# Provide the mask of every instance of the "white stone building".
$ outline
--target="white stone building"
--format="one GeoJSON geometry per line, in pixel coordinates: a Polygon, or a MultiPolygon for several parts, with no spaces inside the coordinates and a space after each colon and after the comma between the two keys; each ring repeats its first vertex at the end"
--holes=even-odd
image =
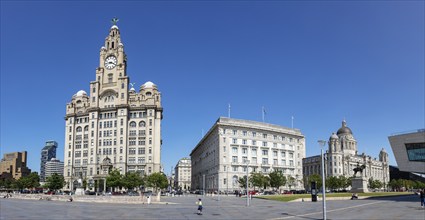
{"type": "Polygon", "coordinates": [[[175,189],[184,190],[190,190],[191,188],[191,159],[186,157],[179,160],[175,167],[174,185],[175,189]]]}
{"type": "Polygon", "coordinates": [[[99,58],[99,65],[96,69],[94,80],[90,82],[89,94],[82,90],[73,95],[71,100],[66,106],[65,124],[64,167],[64,175],[66,183],[65,189],[74,190],[78,179],[86,178],[89,184],[89,190],[105,191],[105,178],[111,169],[117,169],[123,174],[137,171],[143,174],[148,174],[161,171],[161,122],[163,109],[161,105],[161,94],[158,90],[156,85],[151,82],[147,82],[141,86],[137,93],[132,84],[129,89],[130,78],[127,74],[127,58],[118,28],[115,23],[110,29],[103,45],[100,49],[99,58]]]}
{"type": "MultiPolygon", "coordinates": [[[[388,154],[383,147],[381,151],[380,151],[378,159],[364,154],[358,154],[357,142],[351,130],[346,124],[345,119],[342,123],[342,127],[338,130],[336,134],[334,132],[330,137],[328,143],[328,149],[325,154],[325,177],[334,176],[341,176],[350,177],[354,175],[353,169],[357,166],[357,162],[360,165],[365,165],[366,167],[362,174],[364,178],[378,180],[385,184],[389,182],[389,161],[388,154]]],[[[309,157],[303,159],[303,172],[306,178],[307,177],[313,174],[317,174],[321,176],[321,158],[320,154],[315,156],[309,157]]]]}
{"type": "MultiPolygon", "coordinates": [[[[192,168],[192,190],[203,190],[205,184],[205,191],[209,192],[222,191],[232,192],[235,190],[241,190],[238,179],[246,175],[248,166],[248,173],[261,172],[266,175],[273,170],[281,170],[287,177],[291,176],[296,179],[290,189],[302,189],[302,160],[305,156],[305,139],[300,130],[288,128],[277,125],[253,121],[220,117],[208,132],[191,152],[192,168]]],[[[288,184],[281,189],[289,189],[288,184]]]]}

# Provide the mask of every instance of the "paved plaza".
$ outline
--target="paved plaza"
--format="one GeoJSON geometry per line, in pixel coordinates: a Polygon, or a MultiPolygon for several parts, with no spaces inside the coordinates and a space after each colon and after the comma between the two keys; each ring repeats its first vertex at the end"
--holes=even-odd
{"type": "MultiPolygon", "coordinates": [[[[25,200],[13,198],[9,199],[0,198],[0,220],[19,219],[268,219],[272,220],[287,219],[322,219],[322,202],[279,202],[255,198],[251,200],[250,206],[246,208],[246,199],[232,196],[212,197],[201,197],[204,205],[203,215],[197,215],[197,196],[186,196],[184,197],[162,197],[161,201],[165,204],[126,204],[74,202],[35,200],[25,200]]],[[[327,219],[425,219],[425,209],[421,209],[418,195],[374,198],[355,200],[333,200],[327,201],[327,219]]]]}

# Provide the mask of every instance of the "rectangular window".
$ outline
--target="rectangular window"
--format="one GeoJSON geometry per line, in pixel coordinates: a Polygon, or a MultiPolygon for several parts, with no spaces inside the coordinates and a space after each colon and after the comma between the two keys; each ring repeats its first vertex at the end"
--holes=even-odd
{"type": "Polygon", "coordinates": [[[425,162],[425,142],[423,143],[406,143],[405,145],[409,161],[416,161],[425,162]]]}
{"type": "Polygon", "coordinates": [[[246,155],[248,153],[248,149],[246,148],[242,148],[242,154],[246,155]]]}
{"type": "Polygon", "coordinates": [[[267,139],[265,138],[267,138],[267,134],[263,134],[263,138],[267,139]]]}
{"type": "Polygon", "coordinates": [[[231,168],[233,168],[233,172],[238,172],[238,167],[234,166],[231,168]]]}
{"type": "Polygon", "coordinates": [[[232,153],[235,154],[239,153],[238,152],[238,148],[237,147],[233,147],[232,149],[232,153]]]}
{"type": "Polygon", "coordinates": [[[263,140],[263,145],[261,146],[267,147],[267,142],[264,142],[263,140]]]}
{"type": "Polygon", "coordinates": [[[247,163],[248,158],[245,156],[243,156],[242,159],[242,163],[247,163]]]}
{"type": "Polygon", "coordinates": [[[256,150],[255,148],[251,150],[251,154],[253,155],[257,155],[257,148],[256,150]]]}
{"type": "Polygon", "coordinates": [[[285,151],[281,151],[281,157],[286,157],[286,155],[285,151]]]}
{"type": "Polygon", "coordinates": [[[139,157],[138,160],[139,165],[140,164],[144,164],[145,162],[145,157],[139,157]]]}
{"type": "Polygon", "coordinates": [[[237,130],[233,130],[233,135],[237,135],[237,130]]]}
{"type": "Polygon", "coordinates": [[[247,144],[247,140],[243,139],[242,142],[243,145],[246,145],[247,144]]]}
{"type": "Polygon", "coordinates": [[[252,136],[255,137],[256,137],[256,132],[252,132],[252,136]]]}
{"type": "Polygon", "coordinates": [[[262,155],[264,156],[268,156],[268,150],[262,150],[262,155]]]}
{"type": "Polygon", "coordinates": [[[257,157],[252,157],[250,163],[255,165],[256,163],[257,165],[257,157]]]}
{"type": "Polygon", "coordinates": [[[145,149],[143,146],[142,148],[138,148],[138,154],[145,154],[145,149]]]}
{"type": "Polygon", "coordinates": [[[286,166],[286,160],[284,159],[281,160],[281,165],[284,166],[286,166]]]}
{"type": "Polygon", "coordinates": [[[276,157],[278,156],[278,152],[277,151],[273,151],[273,156],[276,157]]]}
{"type": "Polygon", "coordinates": [[[235,163],[239,162],[238,161],[238,157],[237,156],[233,156],[232,158],[232,162],[235,163]]]}
{"type": "Polygon", "coordinates": [[[233,142],[231,143],[236,144],[237,144],[237,139],[233,138],[233,142]]]}
{"type": "Polygon", "coordinates": [[[136,154],[136,148],[129,148],[129,154],[132,155],[136,154]]]}
{"type": "Polygon", "coordinates": [[[278,160],[277,159],[273,159],[273,165],[278,165],[278,160]]]}
{"type": "Polygon", "coordinates": [[[243,131],[243,136],[247,136],[247,131],[243,131]]]}
{"type": "Polygon", "coordinates": [[[262,163],[263,165],[267,165],[268,163],[268,158],[262,158],[262,163]]]}

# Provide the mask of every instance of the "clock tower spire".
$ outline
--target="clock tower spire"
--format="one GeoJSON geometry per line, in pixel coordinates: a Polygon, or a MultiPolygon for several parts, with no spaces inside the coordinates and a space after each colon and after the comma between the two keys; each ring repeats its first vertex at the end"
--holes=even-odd
{"type": "Polygon", "coordinates": [[[100,50],[99,61],[99,66],[96,70],[96,81],[91,82],[91,99],[95,107],[110,107],[118,105],[124,105],[127,103],[128,95],[128,88],[129,78],[126,73],[127,67],[127,58],[124,50],[124,46],[121,40],[120,32],[117,25],[118,19],[113,17],[111,27],[103,45],[100,50]],[[114,103],[105,103],[101,100],[115,100],[114,103]],[[108,96],[110,98],[103,99],[108,96]]]}

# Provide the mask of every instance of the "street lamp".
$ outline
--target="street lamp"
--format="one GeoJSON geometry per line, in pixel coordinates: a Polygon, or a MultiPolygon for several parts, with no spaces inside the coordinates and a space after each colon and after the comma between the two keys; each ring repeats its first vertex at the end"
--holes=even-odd
{"type": "Polygon", "coordinates": [[[249,199],[248,184],[248,177],[249,173],[248,170],[249,162],[251,161],[247,160],[245,161],[246,163],[246,173],[247,171],[246,176],[246,185],[247,201],[247,206],[249,206],[249,199]]]}
{"type": "Polygon", "coordinates": [[[326,198],[325,185],[325,181],[324,160],[323,147],[324,147],[326,143],[327,142],[323,140],[319,140],[318,142],[321,147],[321,156],[322,166],[321,164],[322,170],[322,192],[323,196],[322,200],[323,212],[323,219],[326,220],[326,198]]]}

